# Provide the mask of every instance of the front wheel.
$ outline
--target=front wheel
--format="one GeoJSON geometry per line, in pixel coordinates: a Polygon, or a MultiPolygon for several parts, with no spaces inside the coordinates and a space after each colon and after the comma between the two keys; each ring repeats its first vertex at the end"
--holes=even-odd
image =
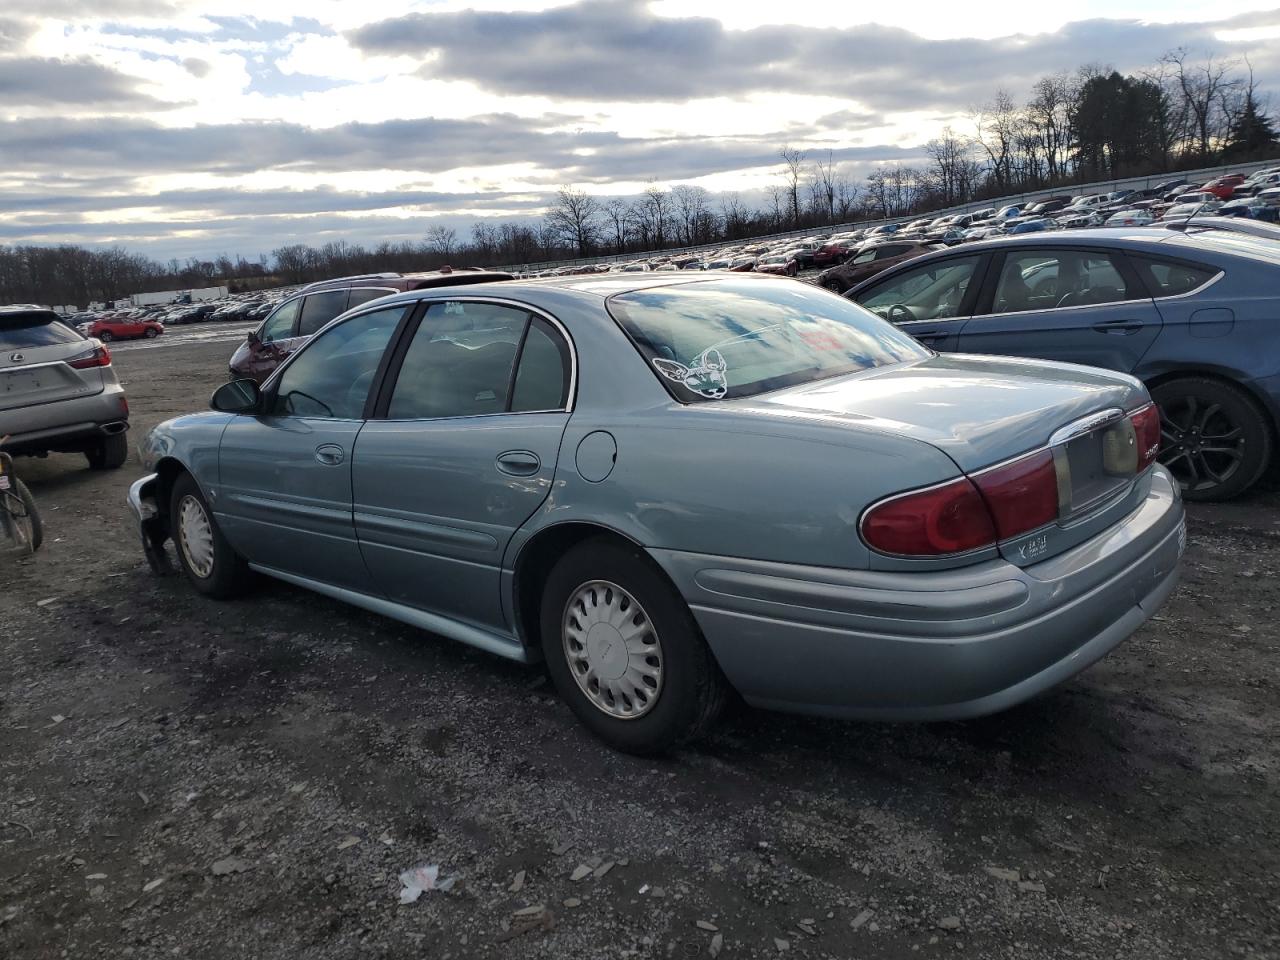
{"type": "Polygon", "coordinates": [[[230,599],[244,592],[249,582],[251,574],[245,561],[235,552],[222,534],[202,493],[191,475],[183,473],[174,484],[170,500],[170,529],[182,569],[192,585],[198,592],[215,599],[230,599]]]}
{"type": "Polygon", "coordinates": [[[826,289],[837,294],[843,294],[844,290],[844,286],[840,282],[833,279],[822,281],[822,286],[826,289]]]}
{"type": "Polygon", "coordinates": [[[553,682],[580,721],[605,742],[622,751],[639,754],[658,753],[699,737],[711,727],[726,701],[728,687],[686,604],[648,557],[635,547],[602,538],[583,542],[559,560],[550,573],[543,592],[540,622],[542,647],[553,682]]]}
{"type": "Polygon", "coordinates": [[[1266,417],[1255,401],[1239,388],[1215,379],[1199,377],[1185,377],[1161,383],[1150,392],[1160,409],[1161,429],[1160,460],[1178,481],[1186,498],[1193,501],[1222,501],[1240,495],[1257,481],[1271,461],[1272,433],[1266,417]]]}
{"type": "Polygon", "coordinates": [[[159,331],[154,328],[147,328],[144,334],[145,338],[152,339],[158,336],[159,331]]]}
{"type": "Polygon", "coordinates": [[[115,338],[109,331],[104,331],[98,334],[98,339],[105,343],[113,342],[115,338]]]}

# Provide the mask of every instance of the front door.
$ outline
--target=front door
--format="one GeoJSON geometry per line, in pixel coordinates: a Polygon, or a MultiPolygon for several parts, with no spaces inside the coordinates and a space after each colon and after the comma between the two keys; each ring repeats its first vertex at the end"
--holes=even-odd
{"type": "Polygon", "coordinates": [[[480,301],[434,302],[419,322],[399,362],[393,364],[375,416],[361,432],[356,442],[353,472],[355,525],[363,556],[374,582],[389,599],[490,629],[506,630],[500,596],[501,561],[511,536],[543,503],[551,489],[562,435],[569,419],[571,355],[567,341],[554,324],[514,306],[480,301]]]}
{"type": "Polygon", "coordinates": [[[1131,372],[1159,334],[1162,318],[1127,263],[1119,255],[1080,248],[1044,249],[1006,253],[987,305],[962,328],[958,348],[961,352],[1029,357],[1070,362],[1131,372]]]}
{"type": "Polygon", "coordinates": [[[266,393],[263,414],[236,416],[224,431],[219,451],[219,486],[212,505],[221,528],[235,549],[251,562],[275,570],[364,592],[372,588],[356,541],[352,517],[352,454],[364,421],[365,405],[380,362],[405,309],[404,305],[355,316],[315,339],[292,361],[266,393]]]}

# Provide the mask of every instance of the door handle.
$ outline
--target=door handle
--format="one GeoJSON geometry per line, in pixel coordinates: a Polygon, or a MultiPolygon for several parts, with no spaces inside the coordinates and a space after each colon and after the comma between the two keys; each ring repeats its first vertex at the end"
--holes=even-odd
{"type": "Polygon", "coordinates": [[[1136,320],[1120,320],[1100,323],[1093,325],[1093,329],[1098,332],[1119,335],[1130,335],[1139,331],[1144,325],[1142,321],[1136,320]]]}
{"type": "Polygon", "coordinates": [[[319,445],[315,451],[315,459],[320,463],[326,465],[339,465],[344,461],[345,455],[344,449],[334,443],[319,445]]]}
{"type": "Polygon", "coordinates": [[[538,472],[540,465],[540,460],[537,455],[529,451],[516,450],[504,452],[497,457],[496,461],[497,469],[501,472],[513,476],[530,476],[538,472]]]}

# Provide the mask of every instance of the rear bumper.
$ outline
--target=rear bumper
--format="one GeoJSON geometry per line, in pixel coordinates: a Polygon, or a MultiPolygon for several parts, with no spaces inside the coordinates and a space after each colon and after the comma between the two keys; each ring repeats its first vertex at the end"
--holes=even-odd
{"type": "Polygon", "coordinates": [[[999,559],[953,571],[896,573],[836,570],[656,550],[651,552],[680,588],[729,681],[754,705],[788,711],[877,720],[934,720],[967,718],[997,712],[1058,685],[1093,664],[1129,636],[1158,609],[1175,587],[1186,530],[1178,490],[1162,467],[1156,467],[1147,496],[1129,516],[1097,536],[1042,563],[1020,568],[999,559]]]}
{"type": "Polygon", "coordinates": [[[49,452],[72,452],[82,450],[110,434],[123,432],[128,429],[128,411],[123,389],[113,382],[97,394],[20,408],[0,414],[0,434],[9,433],[11,437],[5,449],[14,454],[31,454],[49,452]]]}

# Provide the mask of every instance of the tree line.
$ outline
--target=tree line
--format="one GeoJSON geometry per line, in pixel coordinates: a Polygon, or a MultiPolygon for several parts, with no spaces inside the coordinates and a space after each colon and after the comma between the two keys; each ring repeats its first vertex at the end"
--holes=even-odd
{"type": "Polygon", "coordinates": [[[121,248],[89,249],[73,245],[0,247],[0,302],[75,304],[112,300],[130,293],[227,283],[235,290],[386,270],[405,272],[452,266],[516,265],[605,254],[622,254],[734,241],[772,233],[874,219],[892,219],[1006,195],[1055,189],[1092,181],[1161,174],[1215,165],[1273,158],[1280,149],[1280,140],[1247,61],[1194,56],[1182,49],[1171,51],[1149,68],[1130,75],[1092,65],[1039,78],[1021,100],[1003,89],[969,111],[962,130],[950,126],[924,146],[920,164],[882,163],[859,181],[829,151],[812,154],[789,144],[779,149],[778,178],[770,185],[761,204],[751,205],[736,191],[714,195],[698,185],[650,186],[635,197],[602,197],[570,185],[560,188],[543,218],[500,222],[478,219],[465,239],[450,227],[432,226],[421,240],[362,245],[340,241],[319,245],[289,244],[251,261],[239,256],[159,262],[121,248]]]}

